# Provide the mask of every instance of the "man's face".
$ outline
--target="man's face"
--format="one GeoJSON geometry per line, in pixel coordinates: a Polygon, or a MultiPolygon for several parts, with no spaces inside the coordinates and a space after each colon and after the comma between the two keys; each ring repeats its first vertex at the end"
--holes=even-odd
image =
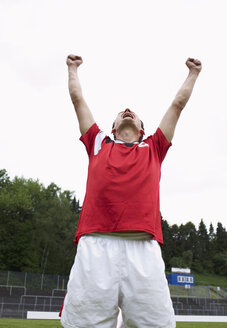
{"type": "Polygon", "coordinates": [[[114,129],[117,130],[127,126],[132,126],[138,130],[139,132],[141,129],[141,121],[137,115],[129,109],[128,108],[121,112],[117,115],[114,125],[114,129]]]}

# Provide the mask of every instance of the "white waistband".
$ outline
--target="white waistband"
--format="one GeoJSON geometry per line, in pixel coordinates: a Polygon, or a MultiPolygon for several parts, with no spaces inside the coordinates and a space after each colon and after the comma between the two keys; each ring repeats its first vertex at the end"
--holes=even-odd
{"type": "Polygon", "coordinates": [[[142,231],[124,231],[120,232],[102,233],[95,233],[97,232],[86,234],[88,235],[100,237],[109,238],[114,238],[130,240],[149,240],[153,238],[154,237],[150,234],[146,232],[142,231]]]}

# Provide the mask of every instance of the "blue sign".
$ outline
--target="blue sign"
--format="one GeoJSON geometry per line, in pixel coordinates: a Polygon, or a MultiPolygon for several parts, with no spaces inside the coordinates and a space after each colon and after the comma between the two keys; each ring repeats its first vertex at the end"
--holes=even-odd
{"type": "Polygon", "coordinates": [[[168,284],[177,285],[189,285],[194,286],[194,275],[189,274],[171,273],[172,274],[167,274],[166,276],[168,283],[168,284]]]}

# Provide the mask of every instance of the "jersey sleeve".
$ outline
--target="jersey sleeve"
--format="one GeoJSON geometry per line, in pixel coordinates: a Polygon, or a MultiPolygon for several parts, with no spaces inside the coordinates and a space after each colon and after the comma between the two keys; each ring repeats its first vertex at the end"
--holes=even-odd
{"type": "Polygon", "coordinates": [[[80,139],[83,143],[85,145],[89,158],[92,152],[93,146],[94,148],[95,139],[97,135],[100,131],[100,130],[96,123],[94,123],[88,130],[85,134],[80,137],[80,139]]]}
{"type": "Polygon", "coordinates": [[[164,159],[169,148],[172,144],[172,143],[168,141],[163,133],[160,128],[158,128],[155,133],[147,138],[147,141],[152,142],[155,149],[156,149],[160,162],[161,164],[164,159]]]}

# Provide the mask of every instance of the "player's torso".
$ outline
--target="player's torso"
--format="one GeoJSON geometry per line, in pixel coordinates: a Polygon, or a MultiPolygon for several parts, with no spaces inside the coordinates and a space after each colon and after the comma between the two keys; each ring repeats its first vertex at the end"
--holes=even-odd
{"type": "Polygon", "coordinates": [[[152,145],[144,142],[133,144],[116,143],[107,137],[102,141],[101,146],[97,153],[90,158],[88,177],[88,185],[97,195],[101,195],[101,197],[111,197],[113,202],[114,201],[125,199],[134,198],[137,192],[144,196],[152,191],[157,184],[159,184],[160,176],[160,165],[155,152],[152,148],[152,145]]]}

